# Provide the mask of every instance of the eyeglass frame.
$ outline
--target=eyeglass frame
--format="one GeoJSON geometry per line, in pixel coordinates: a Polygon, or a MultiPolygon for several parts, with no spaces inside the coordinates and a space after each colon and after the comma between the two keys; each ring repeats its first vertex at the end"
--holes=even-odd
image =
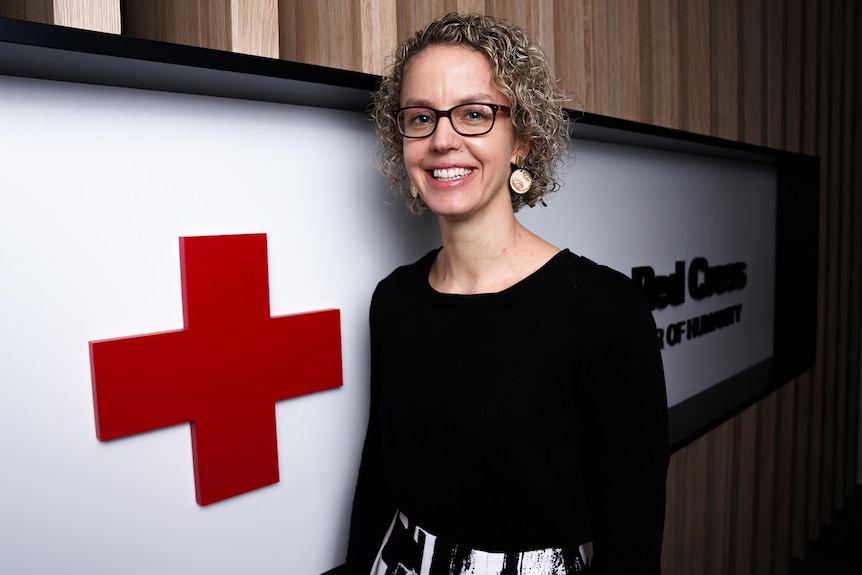
{"type": "Polygon", "coordinates": [[[392,112],[392,117],[395,123],[397,131],[402,137],[410,139],[420,139],[429,137],[435,133],[439,123],[440,119],[444,117],[448,119],[453,130],[458,134],[465,137],[470,137],[486,135],[492,130],[496,123],[496,117],[499,110],[511,115],[511,107],[499,104],[482,102],[470,102],[457,105],[447,110],[438,110],[425,106],[410,106],[399,108],[392,112]],[[459,131],[452,119],[451,112],[459,107],[475,105],[488,106],[492,111],[492,119],[490,127],[486,131],[475,134],[465,134],[459,131]],[[427,134],[420,136],[410,136],[403,133],[398,117],[403,111],[412,109],[423,109],[434,113],[435,118],[433,129],[427,134]]]}

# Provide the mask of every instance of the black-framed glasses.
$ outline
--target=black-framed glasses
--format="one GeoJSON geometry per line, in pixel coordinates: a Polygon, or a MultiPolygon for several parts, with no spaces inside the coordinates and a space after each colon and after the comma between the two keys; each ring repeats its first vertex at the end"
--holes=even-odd
{"type": "Polygon", "coordinates": [[[455,132],[463,136],[478,136],[486,134],[494,127],[496,117],[498,110],[510,114],[510,107],[502,105],[487,103],[468,103],[453,107],[448,110],[436,110],[431,108],[419,106],[413,106],[397,109],[393,114],[400,134],[407,138],[424,138],[433,134],[441,118],[448,118],[455,132]]]}

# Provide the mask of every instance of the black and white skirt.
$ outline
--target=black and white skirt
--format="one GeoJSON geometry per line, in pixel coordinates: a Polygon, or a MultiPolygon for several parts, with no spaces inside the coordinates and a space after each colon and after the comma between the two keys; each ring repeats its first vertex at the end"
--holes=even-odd
{"type": "Polygon", "coordinates": [[[572,549],[552,548],[513,553],[489,552],[460,546],[444,540],[411,523],[400,511],[395,517],[386,535],[370,575],[571,575],[588,571],[585,549],[583,545],[572,549]]]}

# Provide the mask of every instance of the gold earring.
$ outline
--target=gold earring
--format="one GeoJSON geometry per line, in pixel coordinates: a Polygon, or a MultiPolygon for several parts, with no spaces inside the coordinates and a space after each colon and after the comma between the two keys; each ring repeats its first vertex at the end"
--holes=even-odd
{"type": "Polygon", "coordinates": [[[415,186],[411,181],[409,186],[410,190],[410,194],[413,199],[417,199],[419,195],[418,189],[415,186]]]}
{"type": "Polygon", "coordinates": [[[533,179],[532,175],[525,169],[524,170],[525,161],[523,157],[518,154],[515,159],[515,164],[516,168],[512,173],[509,180],[512,190],[518,194],[522,195],[531,189],[533,179]]]}

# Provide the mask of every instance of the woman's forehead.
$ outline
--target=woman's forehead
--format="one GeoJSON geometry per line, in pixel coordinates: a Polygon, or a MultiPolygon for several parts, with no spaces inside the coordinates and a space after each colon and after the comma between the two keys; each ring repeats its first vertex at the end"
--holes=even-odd
{"type": "Polygon", "coordinates": [[[401,87],[401,105],[408,105],[407,101],[420,100],[443,97],[461,100],[497,102],[501,94],[494,84],[492,70],[484,54],[471,47],[456,45],[435,45],[427,48],[416,55],[405,69],[401,87]]]}

